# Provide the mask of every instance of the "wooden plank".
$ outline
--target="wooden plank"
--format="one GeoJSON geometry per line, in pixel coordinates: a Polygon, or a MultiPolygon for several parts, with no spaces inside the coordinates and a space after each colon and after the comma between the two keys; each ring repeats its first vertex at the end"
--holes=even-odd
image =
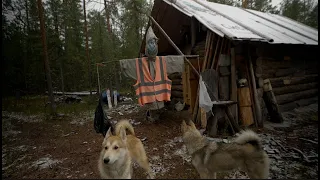
{"type": "Polygon", "coordinates": [[[263,127],[263,123],[262,119],[261,108],[258,99],[258,97],[256,89],[257,86],[256,86],[254,73],[253,66],[251,58],[250,53],[248,53],[249,55],[249,59],[248,57],[249,63],[249,79],[252,81],[249,81],[253,84],[251,84],[253,95],[253,104],[255,107],[256,120],[257,122],[258,127],[263,127]]]}
{"type": "Polygon", "coordinates": [[[248,106],[240,106],[239,109],[239,113],[241,125],[246,127],[252,125],[254,122],[253,117],[252,108],[248,106]]]}
{"type": "MultiPolygon", "coordinates": [[[[236,74],[236,70],[235,65],[236,67],[235,60],[235,49],[233,48],[231,48],[231,61],[230,65],[231,65],[230,69],[231,73],[230,80],[231,78],[231,88],[230,93],[231,91],[230,97],[231,101],[237,101],[237,91],[236,74]]],[[[238,105],[236,104],[230,106],[232,114],[234,117],[236,122],[238,123],[238,105]]]]}
{"type": "Polygon", "coordinates": [[[191,44],[192,48],[194,46],[196,42],[196,38],[197,32],[196,33],[197,29],[196,28],[197,24],[197,20],[193,17],[191,17],[191,44]]]}
{"type": "Polygon", "coordinates": [[[218,36],[217,38],[218,40],[216,44],[214,55],[210,66],[210,69],[213,69],[214,63],[217,56],[218,49],[220,44],[220,42],[222,38],[218,36]]]}
{"type": "Polygon", "coordinates": [[[239,107],[247,106],[251,106],[252,105],[250,92],[250,88],[248,87],[240,87],[242,88],[238,88],[238,101],[239,107]]]}

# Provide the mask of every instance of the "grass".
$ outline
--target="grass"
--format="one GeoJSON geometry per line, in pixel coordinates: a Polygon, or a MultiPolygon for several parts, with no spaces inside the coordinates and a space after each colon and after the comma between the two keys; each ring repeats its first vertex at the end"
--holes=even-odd
{"type": "MultiPolygon", "coordinates": [[[[28,115],[46,114],[50,115],[50,108],[49,104],[46,103],[49,102],[49,101],[47,96],[26,96],[19,99],[14,98],[16,97],[10,97],[2,98],[2,109],[3,111],[14,112],[22,112],[28,115]]],[[[82,98],[82,102],[80,103],[72,103],[68,104],[64,103],[60,103],[56,104],[57,106],[57,113],[63,114],[82,113],[80,112],[90,111],[94,111],[96,107],[98,102],[97,101],[98,97],[96,96],[92,96],[91,98],[88,96],[84,96],[80,98],[82,98]]]]}

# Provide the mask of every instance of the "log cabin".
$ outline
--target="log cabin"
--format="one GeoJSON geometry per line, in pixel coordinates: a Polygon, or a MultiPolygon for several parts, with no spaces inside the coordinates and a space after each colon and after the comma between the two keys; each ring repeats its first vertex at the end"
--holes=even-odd
{"type": "MultiPolygon", "coordinates": [[[[191,63],[185,63],[183,74],[175,74],[169,77],[173,82],[172,91],[172,97],[173,103],[177,99],[186,103],[194,121],[209,131],[209,135],[214,136],[233,125],[227,122],[228,117],[221,108],[216,108],[214,118],[199,107],[199,92],[198,88],[199,80],[191,65],[201,73],[211,70],[217,75],[217,82],[213,82],[215,78],[208,78],[206,83],[215,85],[218,96],[218,101],[233,101],[237,104],[227,106],[234,122],[243,127],[252,126],[263,127],[263,121],[283,122],[282,113],[293,110],[295,108],[318,102],[317,62],[318,56],[318,30],[285,17],[278,15],[260,12],[252,10],[199,0],[155,0],[151,15],[180,50],[186,55],[199,55],[199,58],[188,58],[191,63]]],[[[166,37],[154,23],[149,22],[158,38],[158,55],[178,55],[176,49],[171,45],[166,37]]],[[[144,52],[145,41],[143,39],[139,53],[141,58],[144,52]]]]}

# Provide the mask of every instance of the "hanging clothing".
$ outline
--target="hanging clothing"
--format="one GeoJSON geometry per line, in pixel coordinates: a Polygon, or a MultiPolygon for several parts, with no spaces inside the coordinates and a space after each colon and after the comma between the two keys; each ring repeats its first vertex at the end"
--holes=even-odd
{"type": "MultiPolygon", "coordinates": [[[[171,56],[164,56],[166,60],[165,65],[166,63],[167,73],[168,75],[174,73],[179,72],[183,72],[184,66],[184,57],[182,56],[178,56],[175,55],[171,56]]],[[[137,79],[136,66],[136,59],[123,59],[125,60],[120,60],[120,65],[122,73],[126,76],[136,80],[137,79]]],[[[161,102],[157,101],[152,103],[146,104],[145,105],[148,109],[153,110],[160,109],[164,107],[164,103],[162,100],[161,102]]],[[[155,61],[149,60],[149,64],[150,66],[149,70],[153,78],[154,78],[155,66],[155,61]]],[[[160,57],[162,56],[157,56],[160,57]]]]}
{"type": "Polygon", "coordinates": [[[98,104],[95,111],[94,122],[94,128],[96,132],[96,133],[100,133],[104,136],[105,136],[109,128],[111,127],[112,132],[113,131],[113,127],[110,121],[104,111],[103,108],[104,100],[103,102],[104,97],[101,93],[98,104]]]}
{"type": "Polygon", "coordinates": [[[136,63],[137,81],[135,85],[133,85],[135,89],[139,104],[142,105],[158,101],[170,101],[171,93],[171,86],[172,82],[171,81],[167,76],[167,70],[165,61],[165,57],[156,57],[155,60],[155,77],[153,78],[149,70],[148,63],[148,59],[149,58],[146,57],[142,58],[138,58],[136,59],[136,63]]]}

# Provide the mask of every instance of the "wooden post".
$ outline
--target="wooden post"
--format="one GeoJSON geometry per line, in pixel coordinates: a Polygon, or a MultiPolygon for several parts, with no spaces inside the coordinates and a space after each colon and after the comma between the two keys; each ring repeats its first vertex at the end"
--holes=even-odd
{"type": "Polygon", "coordinates": [[[258,127],[263,127],[263,123],[261,115],[262,115],[261,110],[260,104],[258,98],[256,87],[257,87],[255,82],[255,78],[253,68],[250,52],[249,50],[248,52],[249,68],[250,79],[252,84],[253,100],[255,108],[256,119],[258,127]]]}
{"type": "Polygon", "coordinates": [[[44,57],[45,70],[46,74],[48,90],[49,97],[51,110],[51,114],[54,115],[56,114],[56,105],[54,101],[53,91],[52,84],[51,76],[50,72],[50,68],[48,58],[47,43],[46,36],[46,32],[45,28],[43,11],[42,0],[38,0],[37,2],[38,8],[38,13],[40,21],[40,28],[42,40],[43,49],[44,57]]]}
{"type": "Polygon", "coordinates": [[[98,90],[99,90],[98,94],[102,93],[101,92],[100,81],[99,75],[98,64],[96,64],[97,68],[97,74],[98,86],[98,90]]]}
{"type": "MultiPolygon", "coordinates": [[[[149,15],[148,14],[149,19],[157,26],[160,31],[165,37],[169,42],[175,49],[178,53],[180,55],[184,55],[181,50],[177,47],[171,39],[161,27],[154,19],[154,18],[149,15]]],[[[199,73],[192,64],[185,56],[184,58],[197,75],[198,77],[200,76],[199,73]]]]}
{"type": "MultiPolygon", "coordinates": [[[[231,48],[231,96],[231,101],[237,101],[237,89],[236,76],[235,53],[235,49],[233,48],[231,48]]],[[[237,104],[235,104],[230,106],[231,110],[232,113],[235,119],[235,122],[239,123],[238,118],[238,108],[237,104]]]]}
{"type": "Polygon", "coordinates": [[[196,38],[197,32],[196,33],[197,28],[196,30],[196,24],[197,20],[195,18],[191,17],[191,47],[193,47],[194,46],[196,42],[196,38]]]}

